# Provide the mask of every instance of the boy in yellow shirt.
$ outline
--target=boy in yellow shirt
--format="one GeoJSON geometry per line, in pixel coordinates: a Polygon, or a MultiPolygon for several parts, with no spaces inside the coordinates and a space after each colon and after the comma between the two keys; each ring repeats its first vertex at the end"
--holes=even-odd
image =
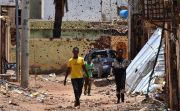
{"type": "Polygon", "coordinates": [[[78,47],[74,47],[72,53],[73,51],[74,57],[69,60],[68,64],[68,68],[66,73],[64,82],[64,86],[66,85],[66,81],[67,77],[70,72],[71,69],[71,80],[74,91],[75,97],[75,107],[81,108],[80,107],[80,103],[79,99],[82,93],[82,90],[84,81],[82,69],[82,67],[85,72],[88,78],[89,79],[90,79],[87,71],[84,64],[85,64],[84,59],[80,57],[78,57],[79,49],[78,47]]]}

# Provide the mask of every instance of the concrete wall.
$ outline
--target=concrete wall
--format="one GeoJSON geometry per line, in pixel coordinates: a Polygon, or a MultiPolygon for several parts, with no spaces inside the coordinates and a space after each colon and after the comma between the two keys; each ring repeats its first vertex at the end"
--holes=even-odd
{"type": "Polygon", "coordinates": [[[43,5],[41,1],[43,0],[30,0],[30,2],[29,0],[30,4],[29,17],[31,19],[42,19],[43,18],[41,13],[42,11],[42,7],[43,5]]]}
{"type": "Polygon", "coordinates": [[[102,15],[104,16],[102,16],[104,20],[110,19],[114,19],[112,18],[117,17],[117,0],[102,0],[102,15]]]}
{"type": "MultiPolygon", "coordinates": [[[[61,38],[89,38],[98,39],[99,37],[99,31],[95,30],[77,30],[73,29],[67,30],[65,29],[61,31],[61,38]]],[[[53,37],[53,31],[52,29],[40,30],[42,29],[35,30],[37,29],[31,29],[30,32],[30,38],[49,38],[53,37]]]]}
{"type": "MultiPolygon", "coordinates": [[[[15,0],[0,0],[0,5],[15,5],[15,0]]],[[[18,0],[19,5],[21,5],[21,0],[18,0]]]]}
{"type": "MultiPolygon", "coordinates": [[[[63,21],[80,21],[78,20],[87,21],[102,21],[103,17],[102,16],[103,13],[105,17],[107,19],[109,19],[117,16],[117,0],[111,0],[111,3],[110,0],[102,0],[102,2],[101,4],[101,0],[68,0],[68,10],[69,10],[66,14],[66,11],[63,18],[63,21]]],[[[48,21],[46,20],[53,21],[54,21],[55,15],[55,5],[53,3],[54,0],[42,0],[42,6],[44,10],[42,10],[43,16],[41,17],[43,18],[38,20],[43,20],[48,21]]]]}
{"type": "Polygon", "coordinates": [[[122,49],[123,47],[124,53],[123,51],[123,56],[128,60],[129,60],[128,55],[128,37],[126,36],[112,36],[111,39],[111,49],[115,50],[116,52],[117,50],[117,49],[121,47],[122,49]],[[121,43],[120,42],[125,44],[127,46],[122,46],[118,47],[117,44],[121,43]]]}
{"type": "MultiPolygon", "coordinates": [[[[101,21],[104,19],[102,18],[111,19],[117,16],[117,0],[102,0],[102,2],[101,4],[101,0],[68,0],[68,7],[69,11],[67,13],[65,12],[63,19],[63,21],[80,21],[78,20],[87,21],[101,21]]],[[[54,0],[41,0],[41,3],[38,2],[39,5],[43,5],[41,7],[41,19],[36,19],[39,20],[43,20],[48,21],[46,20],[54,21],[55,15],[55,6],[53,3],[54,0]]],[[[0,0],[0,5],[15,5],[15,0],[0,0]]],[[[19,5],[21,5],[21,1],[19,0],[19,5]]],[[[33,6],[30,6],[30,8],[33,8],[33,6]]],[[[35,2],[36,2],[36,0],[32,1],[35,2]]],[[[120,2],[118,1],[118,3],[122,3],[120,2]]],[[[124,1],[123,3],[125,3],[124,1]]]]}
{"type": "MultiPolygon", "coordinates": [[[[128,45],[128,41],[127,36],[116,36],[110,37],[106,36],[102,36],[98,39],[94,39],[96,40],[90,39],[52,39],[54,40],[46,39],[30,39],[29,46],[29,57],[30,73],[35,74],[33,73],[40,74],[46,74],[53,73],[60,74],[66,71],[67,69],[67,63],[69,59],[73,57],[72,51],[73,49],[73,47],[79,47],[79,56],[82,57],[83,57],[94,48],[100,48],[98,49],[106,48],[116,50],[116,47],[119,42],[124,42],[122,43],[126,44],[126,49],[127,49],[128,45]],[[103,43],[100,42],[104,41],[103,42],[103,43]]],[[[124,54],[125,53],[129,52],[127,51],[129,50],[125,50],[124,54]]]]}
{"type": "MultiPolygon", "coordinates": [[[[96,27],[96,25],[92,26],[88,23],[82,23],[76,22],[75,24],[71,23],[62,24],[63,29],[62,30],[62,39],[55,39],[51,40],[53,32],[53,24],[49,23],[38,23],[34,22],[34,24],[30,22],[30,30],[29,55],[30,73],[42,74],[46,74],[54,72],[54,73],[59,74],[66,71],[67,67],[67,63],[69,59],[73,56],[72,53],[72,48],[76,46],[80,48],[79,56],[84,57],[86,53],[90,51],[94,48],[111,48],[110,45],[115,44],[115,47],[117,43],[111,43],[111,38],[105,34],[100,30],[94,29],[90,29],[86,30],[86,27],[96,27]],[[40,29],[45,26],[47,28],[40,29]],[[105,38],[101,35],[106,35],[105,38]],[[76,27],[78,28],[71,28],[76,27]]],[[[111,2],[108,0],[102,0],[68,0],[68,4],[69,12],[64,14],[63,21],[80,21],[78,20],[87,21],[102,21],[105,17],[105,19],[109,19],[117,16],[117,0],[111,0],[111,2]]],[[[42,19],[36,19],[42,21],[54,21],[55,12],[54,7],[53,0],[42,0],[41,4],[43,5],[41,10],[42,14],[42,19]]],[[[15,2],[8,2],[8,0],[0,0],[0,4],[5,5],[15,5],[15,2]]],[[[15,48],[11,48],[11,59],[13,63],[16,59],[15,52],[15,48]]],[[[107,24],[102,26],[107,28],[107,24]]],[[[34,19],[30,20],[33,21],[34,19]]],[[[14,1],[16,0],[11,0],[14,1]]]]}
{"type": "Polygon", "coordinates": [[[51,41],[52,40],[46,39],[34,39],[36,40],[30,39],[29,61],[30,65],[30,73],[45,74],[51,73],[53,72],[57,74],[59,74],[66,71],[67,69],[67,63],[69,59],[73,57],[72,50],[74,49],[72,48],[78,46],[80,51],[79,56],[84,57],[85,54],[94,48],[91,44],[90,46],[90,44],[95,41],[87,41],[86,39],[82,39],[78,41],[72,39],[68,41],[67,39],[55,39],[51,41]]]}

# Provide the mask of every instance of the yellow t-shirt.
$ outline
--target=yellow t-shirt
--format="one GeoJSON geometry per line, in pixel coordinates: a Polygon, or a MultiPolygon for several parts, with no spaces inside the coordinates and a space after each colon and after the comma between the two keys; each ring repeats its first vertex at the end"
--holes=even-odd
{"type": "Polygon", "coordinates": [[[77,59],[71,58],[68,63],[68,67],[71,67],[71,79],[76,78],[83,78],[82,67],[82,65],[86,64],[85,63],[83,58],[79,57],[77,59]]]}

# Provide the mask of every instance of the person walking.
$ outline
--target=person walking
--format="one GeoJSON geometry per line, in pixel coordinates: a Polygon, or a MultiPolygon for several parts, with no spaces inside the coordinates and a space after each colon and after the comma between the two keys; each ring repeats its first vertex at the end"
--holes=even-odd
{"type": "Polygon", "coordinates": [[[72,56],[74,57],[70,59],[68,63],[68,69],[67,69],[64,81],[64,86],[66,86],[66,81],[67,77],[70,72],[71,69],[71,80],[74,91],[75,97],[75,105],[73,105],[79,109],[80,107],[80,100],[79,100],[82,93],[82,90],[84,82],[83,74],[82,69],[83,67],[83,71],[84,70],[86,74],[88,79],[90,79],[87,71],[85,67],[85,63],[83,58],[79,57],[78,58],[79,49],[78,47],[74,47],[72,52],[74,56],[72,56]]]}
{"type": "Polygon", "coordinates": [[[110,72],[110,76],[114,76],[113,75],[112,71],[114,71],[115,75],[116,89],[116,95],[118,99],[117,102],[117,104],[120,103],[120,99],[121,97],[121,101],[124,102],[125,85],[126,77],[126,69],[128,65],[128,63],[127,59],[126,59],[122,57],[123,51],[122,47],[121,49],[120,47],[118,50],[118,56],[115,60],[114,58],[114,62],[112,62],[111,70],[110,72]]]}
{"type": "Polygon", "coordinates": [[[88,72],[88,74],[91,79],[91,80],[89,80],[87,76],[85,74],[84,77],[85,82],[84,87],[84,95],[86,95],[87,93],[87,88],[88,86],[88,96],[91,96],[90,92],[91,88],[92,81],[90,81],[93,80],[92,77],[93,77],[92,72],[94,69],[94,64],[90,61],[92,61],[92,59],[89,55],[88,60],[85,64],[85,66],[88,72]]]}

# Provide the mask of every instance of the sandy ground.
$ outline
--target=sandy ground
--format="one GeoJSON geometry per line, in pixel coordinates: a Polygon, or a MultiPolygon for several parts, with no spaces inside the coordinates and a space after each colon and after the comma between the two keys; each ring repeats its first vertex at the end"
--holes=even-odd
{"type": "MultiPolygon", "coordinates": [[[[29,78],[29,87],[30,89],[25,89],[18,87],[14,85],[9,86],[8,92],[4,92],[2,91],[6,90],[5,85],[1,85],[0,98],[0,111],[51,111],[68,110],[66,111],[77,110],[83,110],[81,111],[88,110],[86,111],[95,110],[113,111],[120,110],[124,111],[131,110],[139,110],[147,106],[149,104],[141,104],[141,102],[137,102],[144,99],[144,96],[139,96],[135,98],[136,97],[125,97],[125,101],[124,103],[116,104],[117,101],[116,96],[116,88],[115,83],[111,82],[108,81],[104,78],[95,79],[94,83],[92,85],[91,96],[89,96],[82,94],[81,99],[80,97],[81,107],[80,109],[76,109],[74,106],[74,99],[75,99],[71,82],[70,77],[68,77],[66,86],[63,85],[64,76],[49,77],[48,75],[47,75],[35,77],[32,74],[29,78]],[[34,93],[31,89],[36,90],[34,93]],[[35,92],[37,91],[38,93],[35,92]]],[[[18,83],[13,83],[16,84],[18,83]]]]}

